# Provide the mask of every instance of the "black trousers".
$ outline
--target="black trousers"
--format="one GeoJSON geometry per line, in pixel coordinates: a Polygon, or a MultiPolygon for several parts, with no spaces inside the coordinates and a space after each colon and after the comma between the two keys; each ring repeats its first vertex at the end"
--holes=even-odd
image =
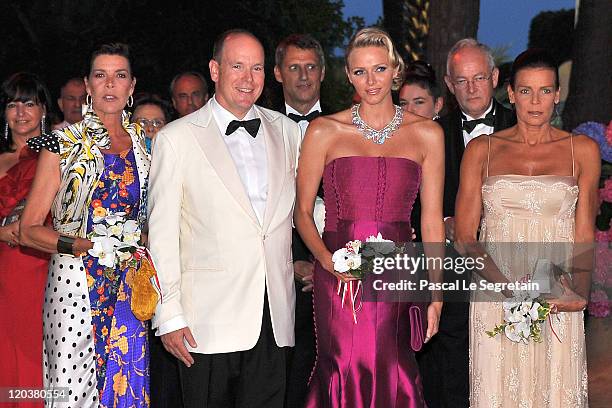
{"type": "Polygon", "coordinates": [[[459,303],[449,302],[444,303],[439,326],[439,331],[423,349],[416,355],[422,378],[425,398],[428,408],[469,408],[469,375],[468,360],[469,338],[468,327],[469,303],[459,303]]]}
{"type": "Polygon", "coordinates": [[[150,374],[150,388],[151,408],[182,408],[183,406],[179,377],[178,360],[168,352],[164,348],[160,337],[155,336],[154,332],[151,329],[149,333],[150,357],[150,362],[149,366],[150,374]]]}
{"type": "Polygon", "coordinates": [[[286,386],[286,359],[287,347],[277,347],[272,328],[267,293],[264,298],[264,306],[260,336],[255,346],[251,350],[216,354],[192,353],[195,363],[189,368],[179,361],[179,372],[183,398],[184,408],[283,408],[286,386]]]}
{"type": "Polygon", "coordinates": [[[285,408],[301,408],[304,406],[308,387],[308,381],[315,362],[316,352],[316,343],[314,330],[313,313],[312,292],[301,292],[302,285],[296,282],[295,337],[295,347],[291,348],[288,355],[287,374],[287,394],[285,408]]]}

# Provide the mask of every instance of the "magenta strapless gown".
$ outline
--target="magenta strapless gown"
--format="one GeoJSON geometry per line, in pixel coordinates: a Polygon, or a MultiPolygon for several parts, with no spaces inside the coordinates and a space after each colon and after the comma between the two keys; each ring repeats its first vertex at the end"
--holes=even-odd
{"type": "MultiPolygon", "coordinates": [[[[306,407],[353,408],[404,408],[425,407],[420,376],[414,354],[410,346],[409,303],[363,302],[355,325],[350,306],[342,308],[341,299],[336,293],[337,279],[316,262],[314,276],[314,308],[317,343],[317,358],[310,383],[306,407]]],[[[421,168],[417,162],[401,158],[365,157],[358,156],[335,159],[324,168],[323,181],[326,216],[323,240],[332,253],[353,239],[365,240],[367,236],[380,232],[384,238],[402,242],[411,241],[410,213],[418,191],[421,177],[421,168]]]]}

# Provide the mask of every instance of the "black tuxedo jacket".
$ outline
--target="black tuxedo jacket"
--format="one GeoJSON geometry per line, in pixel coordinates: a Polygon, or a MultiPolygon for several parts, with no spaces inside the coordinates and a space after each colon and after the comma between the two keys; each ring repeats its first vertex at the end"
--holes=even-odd
{"type": "MultiPolygon", "coordinates": [[[[459,186],[460,167],[462,158],[465,148],[462,127],[461,111],[457,108],[438,120],[438,123],[443,127],[445,138],[445,184],[444,191],[443,214],[445,216],[455,216],[455,201],[459,186]]],[[[508,128],[516,124],[516,117],[514,111],[504,107],[494,99],[493,101],[495,110],[494,127],[495,132],[508,128]]]]}

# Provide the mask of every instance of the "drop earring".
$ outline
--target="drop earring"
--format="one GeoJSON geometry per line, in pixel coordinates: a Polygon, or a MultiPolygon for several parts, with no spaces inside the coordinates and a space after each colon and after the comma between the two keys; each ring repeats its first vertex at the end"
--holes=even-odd
{"type": "Polygon", "coordinates": [[[439,119],[440,118],[439,113],[440,112],[434,112],[434,117],[431,119],[434,120],[434,121],[439,119]]]}
{"type": "Polygon", "coordinates": [[[8,141],[9,133],[9,127],[8,122],[5,123],[4,138],[7,142],[8,141]]]}
{"type": "Polygon", "coordinates": [[[46,120],[46,116],[47,115],[43,114],[41,120],[41,135],[45,135],[46,133],[46,128],[45,124],[46,120]]]}
{"type": "Polygon", "coordinates": [[[554,104],[553,113],[551,118],[551,122],[558,118],[560,115],[559,116],[559,111],[558,107],[559,103],[557,102],[555,103],[554,104]]]}

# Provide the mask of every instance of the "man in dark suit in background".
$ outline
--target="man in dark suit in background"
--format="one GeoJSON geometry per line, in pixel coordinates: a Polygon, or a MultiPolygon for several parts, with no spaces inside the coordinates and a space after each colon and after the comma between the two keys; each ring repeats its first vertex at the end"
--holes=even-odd
{"type": "MultiPolygon", "coordinates": [[[[282,40],[276,48],[274,73],[276,80],[282,84],[285,105],[280,110],[297,123],[304,135],[310,121],[321,114],[320,87],[325,75],[325,65],[324,54],[320,43],[308,34],[293,34],[282,40]]],[[[294,228],[292,247],[296,285],[295,331],[296,339],[295,346],[288,358],[288,370],[286,408],[303,407],[307,389],[307,385],[314,363],[316,355],[312,300],[312,287],[313,265],[310,253],[294,228]]],[[[318,195],[321,199],[323,195],[320,187],[318,195]]],[[[319,199],[316,205],[322,205],[319,199]]]]}
{"type": "MultiPolygon", "coordinates": [[[[490,134],[512,126],[516,123],[515,114],[495,100],[493,96],[498,82],[499,71],[495,66],[491,51],[487,46],[467,37],[457,42],[450,50],[447,59],[447,72],[444,79],[450,91],[456,98],[458,107],[439,120],[445,134],[445,183],[443,209],[447,240],[454,241],[454,230],[455,200],[459,185],[460,165],[464,150],[470,140],[484,134],[490,134]]],[[[426,402],[430,408],[469,407],[469,394],[468,353],[469,348],[468,327],[469,302],[445,302],[440,319],[439,331],[424,348],[418,357],[422,375],[426,402]]],[[[446,279],[458,277],[446,275],[446,279]]]]}

